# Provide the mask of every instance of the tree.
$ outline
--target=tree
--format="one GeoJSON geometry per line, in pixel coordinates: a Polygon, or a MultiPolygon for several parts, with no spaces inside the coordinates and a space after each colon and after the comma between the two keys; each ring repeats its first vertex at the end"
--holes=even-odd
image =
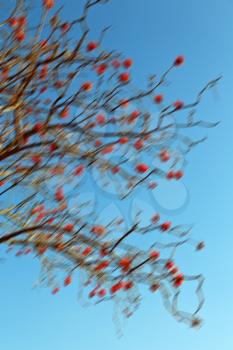
{"type": "Polygon", "coordinates": [[[91,178],[92,171],[105,185],[115,189],[122,201],[140,187],[145,191],[154,191],[161,180],[178,181],[184,176],[181,161],[186,154],[203,139],[195,141],[180,132],[196,127],[210,128],[217,124],[196,119],[196,110],[204,94],[216,84],[219,78],[209,82],[198,94],[192,103],[185,103],[181,100],[169,102],[160,89],[165,86],[169,73],[184,64],[184,56],[178,56],[159,79],[155,75],[150,76],[145,89],[133,88],[130,68],[133,64],[132,58],[126,58],[114,51],[105,51],[103,44],[104,35],[108,28],[103,29],[98,38],[91,38],[87,19],[90,10],[107,0],[88,0],[84,6],[81,17],[66,23],[61,20],[61,9],[56,10],[54,0],[43,0],[41,15],[37,24],[31,15],[33,11],[27,1],[19,0],[9,17],[1,23],[1,81],[0,96],[1,126],[0,175],[1,195],[5,205],[0,212],[2,218],[0,244],[8,244],[8,252],[18,246],[17,255],[35,253],[42,264],[42,273],[40,282],[48,285],[54,295],[60,290],[58,280],[63,279],[63,285],[68,287],[76,270],[83,273],[83,290],[87,297],[97,302],[108,300],[121,301],[123,313],[128,318],[140,303],[140,284],[147,285],[151,292],[160,291],[166,307],[177,320],[196,326],[200,324],[198,313],[203,303],[202,289],[203,275],[185,276],[175,263],[176,250],[187,243],[194,244],[197,250],[204,248],[204,242],[196,242],[188,236],[192,227],[185,225],[175,225],[169,221],[161,219],[157,212],[152,216],[148,225],[140,225],[140,212],[130,224],[128,218],[116,218],[105,224],[98,222],[95,207],[86,216],[82,212],[90,205],[89,201],[79,201],[79,196],[84,192],[83,177],[91,178]],[[183,283],[197,281],[198,308],[191,313],[180,311],[177,303],[183,283]],[[150,233],[152,242],[147,249],[142,249],[140,242],[150,233]],[[162,236],[166,238],[164,243],[159,242],[162,236]]]}

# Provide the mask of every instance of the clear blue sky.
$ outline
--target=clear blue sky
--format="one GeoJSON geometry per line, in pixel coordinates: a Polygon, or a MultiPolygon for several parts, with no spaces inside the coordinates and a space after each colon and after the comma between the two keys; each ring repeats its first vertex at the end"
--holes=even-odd
{"type": "MultiPolygon", "coordinates": [[[[183,182],[188,189],[189,202],[176,212],[171,212],[177,222],[195,223],[193,234],[197,239],[205,239],[207,247],[205,251],[191,258],[185,252],[181,260],[187,271],[202,272],[206,278],[205,289],[206,303],[202,313],[205,323],[198,332],[177,323],[163,308],[159,295],[146,295],[139,309],[123,328],[125,334],[121,339],[117,338],[112,317],[112,304],[104,304],[87,308],[83,308],[77,300],[77,290],[74,284],[55,297],[51,296],[50,291],[44,288],[31,290],[38,273],[38,263],[29,257],[21,258],[10,258],[4,264],[0,264],[1,285],[0,292],[0,350],[100,350],[104,349],[119,350],[155,350],[229,350],[233,349],[232,325],[233,321],[233,278],[232,269],[233,223],[233,208],[232,204],[233,192],[232,180],[233,166],[232,152],[233,148],[233,40],[233,2],[229,0],[145,0],[112,0],[110,4],[100,8],[91,17],[92,26],[97,29],[106,25],[113,25],[112,30],[106,38],[106,46],[122,51],[135,60],[134,71],[139,84],[143,82],[143,77],[151,73],[161,73],[179,53],[186,56],[186,65],[171,77],[177,90],[177,97],[190,101],[204,84],[211,79],[221,74],[223,78],[217,90],[207,97],[200,112],[205,120],[221,120],[220,126],[206,132],[209,136],[208,140],[193,151],[188,158],[189,162],[183,182]]],[[[64,18],[74,18],[79,0],[56,1],[66,6],[64,18]]],[[[176,95],[176,89],[172,87],[172,95],[176,95]]],[[[186,305],[190,302],[187,296],[186,305]]]]}

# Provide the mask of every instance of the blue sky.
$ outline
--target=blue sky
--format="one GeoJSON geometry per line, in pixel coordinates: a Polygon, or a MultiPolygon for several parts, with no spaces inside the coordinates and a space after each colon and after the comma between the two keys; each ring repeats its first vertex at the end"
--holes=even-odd
{"type": "MultiPolygon", "coordinates": [[[[233,50],[232,46],[233,24],[233,2],[229,0],[197,0],[193,1],[177,0],[112,0],[108,5],[99,7],[91,16],[90,23],[94,31],[106,25],[112,25],[112,29],[105,39],[106,46],[123,52],[134,59],[133,73],[138,84],[144,84],[144,77],[151,73],[161,73],[173,60],[179,54],[184,54],[186,58],[185,66],[171,76],[171,96],[190,101],[206,82],[222,74],[223,78],[215,92],[207,96],[200,110],[202,117],[207,120],[220,120],[221,124],[217,128],[205,131],[209,137],[207,141],[195,149],[188,157],[189,162],[183,184],[188,190],[189,201],[181,209],[170,213],[174,220],[187,223],[196,223],[193,232],[195,237],[206,241],[206,250],[197,255],[184,252],[180,259],[187,270],[204,274],[206,278],[205,289],[206,302],[202,314],[205,323],[198,332],[177,323],[163,308],[159,295],[146,294],[140,308],[135,314],[123,327],[124,336],[118,339],[112,317],[112,304],[106,304],[85,308],[77,300],[77,290],[75,283],[57,296],[52,298],[49,290],[43,288],[31,289],[38,273],[38,263],[29,257],[21,258],[9,258],[4,264],[0,264],[1,281],[0,300],[0,349],[5,350],[91,350],[114,349],[177,350],[185,349],[194,350],[231,350],[233,346],[232,328],[233,320],[233,306],[232,299],[233,285],[232,264],[233,226],[232,222],[233,214],[232,202],[233,192],[232,180],[233,164],[232,156],[233,142],[232,132],[233,124],[232,92],[233,88],[233,50]]],[[[60,4],[65,4],[64,18],[74,18],[79,2],[75,0],[64,1],[56,0],[60,4]]],[[[185,303],[189,305],[188,295],[185,303]]]]}

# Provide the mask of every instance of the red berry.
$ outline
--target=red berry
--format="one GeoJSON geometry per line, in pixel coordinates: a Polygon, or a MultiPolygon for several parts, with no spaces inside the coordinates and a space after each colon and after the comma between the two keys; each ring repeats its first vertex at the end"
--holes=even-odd
{"type": "Polygon", "coordinates": [[[42,131],[40,130],[43,128],[44,124],[40,122],[39,122],[35,124],[34,129],[36,132],[42,131]]]}
{"type": "Polygon", "coordinates": [[[175,278],[173,283],[174,287],[178,288],[179,287],[183,284],[184,280],[184,278],[182,274],[180,274],[176,277],[175,278]]]}
{"type": "Polygon", "coordinates": [[[96,116],[96,120],[99,125],[102,125],[106,123],[106,119],[104,114],[99,114],[96,116]]]}
{"type": "Polygon", "coordinates": [[[110,146],[106,146],[101,152],[103,155],[107,154],[112,153],[114,149],[114,145],[108,145],[110,146]]]}
{"type": "Polygon", "coordinates": [[[173,262],[169,260],[169,261],[166,262],[165,267],[167,270],[171,270],[174,266],[174,263],[173,262]]]}
{"type": "Polygon", "coordinates": [[[178,180],[183,177],[183,171],[181,170],[177,171],[175,174],[175,178],[178,180]]]}
{"type": "Polygon", "coordinates": [[[86,91],[90,91],[93,87],[93,86],[92,82],[86,81],[88,82],[83,83],[81,87],[82,90],[86,91]]]}
{"type": "Polygon", "coordinates": [[[53,289],[52,292],[53,295],[57,294],[60,290],[61,289],[57,287],[53,289]]]}
{"type": "Polygon", "coordinates": [[[26,17],[24,16],[22,16],[18,18],[18,24],[20,27],[24,27],[26,25],[27,21],[26,17]]]}
{"type": "Polygon", "coordinates": [[[150,259],[153,260],[153,261],[158,259],[160,255],[161,254],[157,251],[152,251],[150,254],[150,259]]]}
{"type": "Polygon", "coordinates": [[[153,292],[156,292],[159,288],[160,287],[159,283],[154,283],[150,286],[150,290],[153,292]]]}
{"type": "Polygon", "coordinates": [[[95,147],[100,147],[102,145],[102,141],[100,140],[96,140],[95,143],[95,147]]]}
{"type": "Polygon", "coordinates": [[[155,103],[159,104],[162,103],[163,99],[163,95],[161,94],[159,94],[155,96],[154,99],[155,103]]]}
{"type": "Polygon", "coordinates": [[[129,59],[125,59],[123,62],[123,66],[127,69],[131,67],[133,63],[132,59],[128,58],[129,59]]]}
{"type": "Polygon", "coordinates": [[[138,150],[142,149],[144,144],[143,145],[143,141],[139,139],[140,140],[137,140],[134,144],[134,148],[138,150]]]}
{"type": "Polygon", "coordinates": [[[111,293],[112,294],[113,294],[117,292],[124,287],[124,283],[123,282],[119,282],[115,284],[111,287],[110,291],[111,293]]]}
{"type": "Polygon", "coordinates": [[[64,23],[61,25],[61,29],[63,33],[67,32],[70,28],[72,26],[68,23],[64,23]]]}
{"type": "Polygon", "coordinates": [[[118,166],[114,166],[111,170],[113,174],[117,174],[120,170],[120,167],[118,166]]]}
{"type": "Polygon", "coordinates": [[[68,117],[70,112],[70,108],[68,107],[65,108],[61,111],[59,115],[61,117],[59,118],[64,118],[68,117]]]}
{"type": "Polygon", "coordinates": [[[16,27],[18,24],[18,20],[14,17],[13,17],[9,19],[9,25],[12,27],[16,27]]]}
{"type": "Polygon", "coordinates": [[[175,177],[175,173],[173,171],[169,171],[166,176],[168,180],[169,179],[173,179],[175,177]]]}
{"type": "Polygon", "coordinates": [[[181,56],[177,56],[174,62],[174,66],[179,66],[183,64],[184,62],[184,56],[180,55],[181,56]]]}
{"type": "Polygon", "coordinates": [[[43,4],[46,9],[49,10],[53,8],[54,6],[54,0],[43,0],[43,4]]]}
{"type": "Polygon", "coordinates": [[[128,143],[129,139],[127,137],[123,137],[118,140],[118,141],[120,144],[124,144],[128,143]]]}
{"type": "Polygon", "coordinates": [[[96,294],[96,290],[92,290],[89,294],[89,298],[93,298],[96,294]]]}
{"type": "Polygon", "coordinates": [[[122,108],[124,108],[128,107],[130,102],[128,101],[130,100],[124,99],[119,102],[119,103],[122,108]]]}
{"type": "Polygon", "coordinates": [[[82,253],[84,256],[85,256],[89,255],[92,251],[92,247],[86,247],[82,253]]]}
{"type": "Polygon", "coordinates": [[[165,162],[169,160],[170,159],[170,155],[168,151],[166,150],[162,150],[159,155],[161,161],[165,162]]]}
{"type": "Polygon", "coordinates": [[[50,145],[50,151],[53,152],[58,149],[58,145],[54,142],[50,145]]]}
{"type": "Polygon", "coordinates": [[[176,110],[179,110],[183,108],[184,107],[184,103],[182,101],[178,100],[174,102],[173,105],[176,110]]]}
{"type": "Polygon", "coordinates": [[[98,296],[100,297],[104,297],[106,294],[107,293],[105,289],[101,289],[100,291],[99,289],[98,296]]]}
{"type": "Polygon", "coordinates": [[[107,260],[103,260],[105,261],[100,262],[95,268],[96,271],[100,271],[107,268],[109,266],[110,262],[107,260]]]}
{"type": "Polygon", "coordinates": [[[104,63],[100,65],[96,68],[96,71],[99,76],[100,75],[104,74],[108,66],[106,66],[108,65],[104,63]]]}
{"type": "Polygon", "coordinates": [[[42,157],[38,154],[36,154],[32,156],[32,160],[34,164],[40,164],[42,160],[42,157]]]}
{"type": "Polygon", "coordinates": [[[149,166],[143,163],[141,163],[136,166],[136,171],[139,173],[144,173],[148,171],[149,167],[149,166]]]}
{"type": "Polygon", "coordinates": [[[128,270],[130,267],[131,263],[131,259],[130,259],[126,257],[124,258],[122,258],[118,263],[119,267],[123,268],[124,271],[128,270]]]}
{"type": "Polygon", "coordinates": [[[64,200],[64,193],[62,188],[58,188],[55,193],[55,198],[57,201],[61,201],[64,200]]]}
{"type": "Polygon", "coordinates": [[[75,175],[80,176],[83,174],[85,167],[84,169],[84,165],[80,164],[82,165],[77,166],[74,173],[75,175]]]}
{"type": "Polygon", "coordinates": [[[130,78],[130,74],[127,72],[120,74],[119,77],[119,81],[123,83],[127,83],[128,82],[130,78]]]}
{"type": "Polygon", "coordinates": [[[125,290],[129,290],[129,289],[133,288],[134,284],[132,281],[128,281],[124,283],[124,288],[125,290]]]}
{"type": "Polygon", "coordinates": [[[74,225],[70,223],[68,223],[64,228],[64,230],[68,232],[72,232],[73,231],[74,225]]]}
{"type": "Polygon", "coordinates": [[[70,275],[66,277],[64,281],[64,285],[65,287],[71,284],[72,282],[72,278],[70,275]]]}
{"type": "Polygon", "coordinates": [[[163,222],[165,223],[161,224],[160,228],[162,231],[166,231],[170,229],[171,225],[171,222],[163,222]]]}
{"type": "Polygon", "coordinates": [[[157,223],[160,219],[160,215],[157,213],[158,214],[154,214],[151,219],[151,220],[153,223],[157,223]]]}
{"type": "Polygon", "coordinates": [[[89,52],[94,50],[98,47],[98,43],[93,41],[91,42],[89,42],[87,46],[87,51],[89,51],[89,52]]]}
{"type": "Polygon", "coordinates": [[[113,60],[112,62],[112,66],[116,69],[118,69],[121,65],[121,63],[117,60],[113,60]]]}
{"type": "Polygon", "coordinates": [[[18,42],[21,42],[25,40],[25,32],[23,30],[19,29],[17,29],[15,33],[15,37],[18,42]]]}
{"type": "Polygon", "coordinates": [[[97,226],[93,226],[91,230],[91,232],[99,236],[100,236],[106,233],[106,230],[104,226],[100,225],[95,225],[97,226]]]}

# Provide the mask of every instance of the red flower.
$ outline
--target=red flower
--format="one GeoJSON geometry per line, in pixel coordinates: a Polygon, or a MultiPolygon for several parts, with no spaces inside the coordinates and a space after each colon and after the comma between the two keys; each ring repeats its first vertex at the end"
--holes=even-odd
{"type": "Polygon", "coordinates": [[[171,222],[163,222],[165,223],[161,224],[160,228],[162,231],[166,231],[170,229],[171,225],[171,222]]]}
{"type": "Polygon", "coordinates": [[[119,81],[123,83],[127,83],[128,82],[130,78],[130,74],[127,72],[120,74],[119,77],[119,81]]]}
{"type": "Polygon", "coordinates": [[[182,101],[178,100],[174,102],[173,105],[176,110],[179,110],[183,108],[184,107],[184,103],[182,101]]]}
{"type": "Polygon", "coordinates": [[[89,51],[89,52],[94,50],[98,47],[98,43],[93,41],[91,42],[89,42],[87,46],[87,51],[89,51]]]}
{"type": "Polygon", "coordinates": [[[184,62],[184,56],[180,55],[181,56],[177,56],[174,62],[174,66],[179,66],[183,64],[184,62]]]}
{"type": "Polygon", "coordinates": [[[132,59],[128,58],[129,59],[125,59],[123,62],[123,66],[127,69],[131,67],[133,63],[132,59]]]}
{"type": "Polygon", "coordinates": [[[49,10],[53,8],[54,6],[54,0],[43,0],[43,4],[46,9],[49,10]]]}
{"type": "Polygon", "coordinates": [[[139,173],[144,173],[148,171],[149,167],[149,166],[143,163],[141,163],[136,166],[136,171],[139,173]]]}
{"type": "Polygon", "coordinates": [[[161,94],[159,94],[155,96],[154,99],[155,103],[159,104],[162,103],[163,99],[163,95],[161,94]]]}
{"type": "Polygon", "coordinates": [[[70,275],[66,277],[64,281],[64,285],[65,287],[71,284],[72,282],[72,278],[70,275]]]}

